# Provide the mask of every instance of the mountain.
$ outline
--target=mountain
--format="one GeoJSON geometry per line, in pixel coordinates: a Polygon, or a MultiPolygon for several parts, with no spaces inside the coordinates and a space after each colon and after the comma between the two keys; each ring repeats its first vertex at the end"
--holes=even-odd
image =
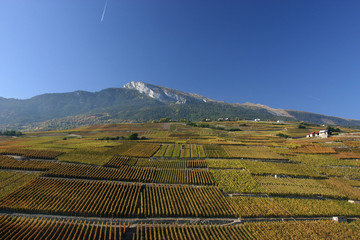
{"type": "Polygon", "coordinates": [[[319,124],[353,126],[360,126],[360,121],[322,115],[320,114],[291,110],[275,109],[264,105],[248,103],[242,104],[220,102],[197,94],[184,92],[141,82],[131,82],[120,88],[110,88],[95,92],[78,91],[67,93],[56,93],[39,95],[32,98],[23,100],[0,98],[0,129],[34,130],[66,129],[80,126],[128,121],[133,122],[157,120],[166,117],[173,119],[185,119],[196,121],[206,118],[215,119],[221,118],[240,119],[250,119],[259,118],[263,120],[280,120],[303,121],[319,124]]]}
{"type": "Polygon", "coordinates": [[[216,102],[209,98],[204,97],[200,95],[192,93],[188,93],[168,88],[154,85],[146,83],[133,81],[126,84],[122,87],[124,88],[137,90],[138,92],[148,96],[161,102],[166,102],[170,103],[183,104],[197,102],[216,102]]]}

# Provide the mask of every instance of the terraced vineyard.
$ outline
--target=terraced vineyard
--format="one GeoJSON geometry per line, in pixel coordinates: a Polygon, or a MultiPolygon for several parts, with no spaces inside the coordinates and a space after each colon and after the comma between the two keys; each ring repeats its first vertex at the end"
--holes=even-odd
{"type": "Polygon", "coordinates": [[[108,180],[124,181],[143,182],[150,182],[154,179],[155,173],[155,168],[143,168],[139,167],[123,166],[120,168],[109,168],[97,166],[93,166],[74,164],[60,164],[44,173],[45,176],[52,177],[59,177],[74,178],[85,179],[108,180]]]}
{"type": "Polygon", "coordinates": [[[127,156],[144,158],[151,157],[157,152],[160,147],[160,144],[144,144],[140,143],[135,145],[131,148],[130,149],[123,153],[123,155],[127,156]]]}
{"type": "MultiPolygon", "coordinates": [[[[330,236],[339,235],[345,239],[357,239],[357,234],[360,229],[360,224],[358,221],[351,223],[336,223],[328,221],[308,221],[306,222],[278,222],[246,223],[242,226],[199,225],[197,224],[184,225],[172,224],[137,224],[132,239],[173,239],[189,239],[193,240],[200,239],[237,239],[241,240],[246,239],[294,239],[303,239],[309,237],[312,239],[324,239],[330,236]]],[[[96,222],[60,219],[50,220],[36,218],[14,217],[5,215],[0,217],[0,238],[5,239],[53,239],[57,238],[64,239],[128,239],[130,235],[129,233],[130,225],[125,223],[111,222],[96,222]]]]}
{"type": "Polygon", "coordinates": [[[56,239],[54,238],[62,239],[97,239],[101,240],[109,239],[118,240],[123,239],[127,229],[124,223],[110,222],[91,222],[65,219],[59,220],[49,219],[49,220],[37,218],[13,217],[4,215],[0,217],[0,239],[56,239]]]}
{"type": "Polygon", "coordinates": [[[45,172],[44,175],[50,177],[59,177],[72,178],[87,179],[106,180],[121,181],[144,182],[171,183],[206,185],[210,185],[214,183],[208,170],[184,169],[175,169],[147,167],[127,166],[126,165],[116,168],[111,168],[96,166],[91,166],[75,164],[58,164],[57,166],[45,172]]]}
{"type": "Polygon", "coordinates": [[[4,155],[16,155],[28,158],[47,159],[53,159],[62,154],[62,152],[53,151],[43,150],[37,150],[19,149],[2,149],[4,150],[0,150],[0,153],[4,155]]]}
{"type": "Polygon", "coordinates": [[[298,153],[316,154],[335,154],[336,152],[333,148],[320,146],[321,145],[312,145],[308,146],[304,146],[300,148],[294,149],[293,152],[298,153]]]}
{"type": "Polygon", "coordinates": [[[109,182],[75,180],[47,178],[37,178],[29,183],[0,200],[0,209],[12,211],[16,210],[29,213],[39,213],[71,215],[96,216],[119,217],[128,217],[132,216],[136,213],[137,203],[142,185],[129,183],[128,184],[109,182]]]}
{"type": "Polygon", "coordinates": [[[23,185],[40,175],[37,173],[18,172],[10,171],[4,171],[0,170],[0,190],[1,188],[0,194],[0,198],[5,196],[12,192],[23,185]]]}
{"type": "Polygon", "coordinates": [[[307,222],[273,222],[251,223],[246,223],[242,226],[219,226],[213,225],[209,226],[193,225],[188,226],[174,225],[161,225],[141,224],[137,226],[136,239],[164,239],[164,236],[169,236],[173,239],[190,239],[194,240],[199,239],[278,239],[327,239],[328,236],[340,236],[346,239],[357,239],[360,228],[360,223],[357,222],[349,224],[343,223],[336,223],[328,221],[309,221],[307,222]]]}
{"type": "Polygon", "coordinates": [[[0,239],[218,239],[357,239],[360,234],[360,165],[358,161],[360,141],[360,134],[350,129],[343,129],[344,134],[326,139],[312,138],[286,139],[276,135],[280,132],[299,137],[307,132],[293,123],[279,124],[242,121],[224,122],[211,123],[215,128],[200,128],[176,122],[140,124],[116,124],[68,130],[72,132],[27,133],[17,139],[4,137],[0,138],[0,239]],[[138,130],[143,139],[137,140],[101,140],[106,136],[125,136],[138,130]],[[344,223],[335,222],[330,219],[335,216],[347,218],[344,223]],[[242,131],[230,131],[239,127],[242,131]]]}
{"type": "Polygon", "coordinates": [[[341,215],[344,216],[358,216],[360,213],[360,206],[357,204],[353,204],[346,201],[338,200],[325,200],[311,199],[272,197],[256,197],[235,196],[227,198],[232,205],[238,215],[245,218],[252,217],[304,217],[335,216],[341,215]]]}
{"type": "Polygon", "coordinates": [[[174,187],[168,186],[163,186],[147,186],[141,196],[141,204],[140,215],[148,216],[161,216],[178,217],[182,216],[205,217],[212,217],[216,216],[225,217],[230,217],[234,216],[234,212],[232,208],[225,198],[221,193],[217,187],[203,187],[199,188],[178,186],[174,187]]]}
{"type": "Polygon", "coordinates": [[[158,151],[154,154],[154,157],[163,158],[194,158],[192,159],[199,158],[205,158],[206,156],[203,145],[191,144],[162,144],[158,151]]]}
{"type": "Polygon", "coordinates": [[[331,186],[327,184],[326,180],[308,179],[303,179],[297,178],[299,179],[289,178],[281,178],[277,179],[273,177],[267,176],[254,176],[255,179],[265,191],[264,192],[269,194],[278,195],[297,195],[306,196],[317,195],[324,196],[332,198],[346,198],[346,195],[331,186]]]}
{"type": "Polygon", "coordinates": [[[287,158],[276,153],[271,151],[269,148],[265,147],[261,147],[235,146],[223,146],[223,148],[229,157],[230,158],[234,158],[255,159],[278,159],[282,160],[287,158]]]}
{"type": "Polygon", "coordinates": [[[253,175],[284,175],[298,177],[304,176],[305,177],[311,177],[320,178],[324,175],[316,171],[320,168],[314,168],[310,166],[305,164],[289,163],[283,163],[263,161],[237,160],[239,159],[216,160],[212,160],[208,159],[206,161],[210,169],[246,169],[253,175]]]}
{"type": "Polygon", "coordinates": [[[265,222],[244,224],[244,228],[248,228],[248,231],[251,232],[254,239],[326,239],[330,236],[336,238],[339,236],[343,239],[357,239],[359,231],[359,222],[347,223],[339,223],[328,221],[309,221],[297,222],[291,221],[293,222],[265,222]]]}
{"type": "Polygon", "coordinates": [[[0,156],[0,169],[10,169],[25,170],[44,171],[56,166],[59,163],[47,161],[29,160],[16,160],[10,157],[4,156],[0,156]]]}
{"type": "Polygon", "coordinates": [[[136,239],[160,239],[166,239],[168,235],[172,239],[189,239],[194,240],[217,239],[221,240],[234,239],[250,239],[254,237],[247,230],[242,227],[236,226],[219,226],[211,225],[213,226],[191,225],[187,225],[163,224],[152,225],[150,224],[138,224],[136,231],[136,239]]]}

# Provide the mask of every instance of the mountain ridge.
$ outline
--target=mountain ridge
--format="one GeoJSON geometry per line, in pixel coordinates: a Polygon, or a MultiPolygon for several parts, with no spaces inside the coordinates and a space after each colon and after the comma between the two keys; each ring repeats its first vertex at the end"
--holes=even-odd
{"type": "Polygon", "coordinates": [[[132,82],[126,84],[121,88],[109,88],[94,92],[78,91],[63,93],[49,93],[38,95],[28,99],[0,98],[0,129],[32,130],[37,129],[62,129],[87,125],[120,122],[139,122],[157,120],[166,117],[173,119],[187,119],[193,121],[199,121],[206,118],[215,119],[221,118],[240,119],[253,119],[258,118],[265,120],[304,121],[319,124],[351,126],[360,126],[359,120],[328,116],[320,114],[293,110],[276,109],[265,105],[249,103],[229,103],[217,101],[194,93],[189,93],[142,82],[132,82]]]}
{"type": "Polygon", "coordinates": [[[141,93],[160,101],[165,102],[174,102],[174,100],[176,104],[185,104],[190,100],[195,99],[201,102],[201,101],[206,102],[215,102],[215,100],[193,93],[189,93],[164,87],[142,82],[133,81],[129,83],[128,83],[123,86],[123,88],[132,89],[139,91],[141,93]]]}

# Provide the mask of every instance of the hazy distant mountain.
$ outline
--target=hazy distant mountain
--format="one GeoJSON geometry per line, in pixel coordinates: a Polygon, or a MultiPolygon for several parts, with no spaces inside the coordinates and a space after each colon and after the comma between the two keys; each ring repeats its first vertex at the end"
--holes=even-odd
{"type": "Polygon", "coordinates": [[[0,97],[0,129],[25,129],[29,130],[44,129],[62,129],[87,125],[108,123],[124,121],[149,121],[167,117],[174,119],[200,120],[205,118],[216,119],[220,118],[241,119],[250,119],[259,118],[263,120],[294,120],[310,122],[320,124],[354,126],[360,126],[360,121],[327,116],[313,113],[290,110],[276,109],[264,105],[248,103],[242,104],[219,102],[197,94],[193,94],[141,82],[130,82],[122,88],[111,88],[95,92],[78,91],[67,93],[42,94],[26,100],[8,99],[0,97]]]}

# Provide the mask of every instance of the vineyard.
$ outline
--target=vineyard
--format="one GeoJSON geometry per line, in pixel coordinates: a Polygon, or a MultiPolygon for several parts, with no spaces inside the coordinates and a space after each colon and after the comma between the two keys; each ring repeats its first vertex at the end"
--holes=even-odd
{"type": "Polygon", "coordinates": [[[212,217],[216,216],[223,217],[231,217],[235,215],[231,206],[217,187],[202,187],[198,188],[178,186],[159,186],[149,186],[145,188],[141,195],[141,202],[140,215],[143,215],[147,217],[154,216],[161,216],[178,217],[183,216],[206,217],[212,217]]]}
{"type": "Polygon", "coordinates": [[[136,212],[137,202],[141,189],[141,185],[137,184],[128,184],[109,182],[76,180],[45,178],[38,178],[18,189],[0,200],[0,209],[5,210],[20,211],[30,213],[62,214],[67,215],[99,216],[114,217],[128,217],[133,216],[136,212]]]}
{"type": "Polygon", "coordinates": [[[83,179],[109,180],[123,181],[146,182],[150,182],[153,180],[155,173],[155,168],[145,168],[137,167],[123,166],[120,168],[109,168],[97,166],[93,166],[76,164],[61,164],[57,166],[44,173],[45,176],[54,177],[78,178],[83,179]]]}
{"type": "Polygon", "coordinates": [[[327,216],[331,217],[332,216],[360,216],[360,208],[359,204],[352,204],[345,200],[327,200],[307,199],[285,198],[273,198],[274,203],[280,206],[293,216],[300,217],[306,217],[327,216]]]}
{"type": "Polygon", "coordinates": [[[211,185],[215,184],[208,170],[183,169],[156,169],[156,170],[154,178],[154,182],[161,183],[166,183],[185,184],[206,185],[211,185]]]}
{"type": "Polygon", "coordinates": [[[303,164],[283,163],[268,162],[250,161],[244,161],[245,168],[249,170],[251,174],[256,175],[281,175],[296,176],[317,177],[321,177],[322,175],[316,172],[315,171],[311,166],[303,164]]]}
{"type": "Polygon", "coordinates": [[[322,174],[332,177],[345,177],[355,179],[360,179],[360,168],[358,167],[348,167],[343,166],[339,167],[322,167],[316,168],[316,171],[322,174]]]}
{"type": "Polygon", "coordinates": [[[248,171],[242,170],[210,170],[211,173],[216,183],[222,191],[226,192],[235,193],[258,193],[264,191],[260,185],[251,175],[248,171]]]}
{"type": "Polygon", "coordinates": [[[267,147],[262,147],[234,146],[223,146],[223,148],[227,154],[230,158],[234,158],[255,159],[272,159],[285,160],[288,159],[272,151],[267,147]]]}
{"type": "Polygon", "coordinates": [[[147,167],[164,168],[173,168],[177,169],[194,168],[207,168],[206,161],[204,160],[162,160],[158,159],[154,160],[146,159],[138,159],[135,164],[135,166],[147,167]]]}
{"type": "Polygon", "coordinates": [[[123,153],[121,154],[127,156],[143,158],[147,158],[151,157],[157,152],[161,145],[159,144],[141,143],[139,143],[135,145],[134,146],[123,153]]]}
{"type": "Polygon", "coordinates": [[[309,179],[293,178],[281,178],[275,179],[274,177],[266,176],[254,176],[254,178],[260,185],[264,189],[264,193],[275,195],[296,195],[305,196],[318,195],[333,198],[346,198],[346,195],[338,190],[329,185],[326,180],[309,179]]]}
{"type": "Polygon", "coordinates": [[[227,153],[221,145],[205,145],[204,147],[205,153],[208,158],[227,158],[229,157],[227,153]]]}
{"type": "Polygon", "coordinates": [[[254,239],[322,239],[334,238],[335,240],[339,236],[343,239],[357,239],[360,228],[360,224],[358,220],[352,223],[339,223],[331,221],[302,221],[298,222],[294,221],[289,222],[269,222],[249,223],[245,223],[243,227],[252,233],[254,239]]]}
{"type": "Polygon", "coordinates": [[[240,160],[236,159],[216,160],[211,159],[207,159],[206,161],[209,168],[220,169],[246,169],[253,175],[281,175],[296,176],[316,177],[318,178],[323,176],[316,172],[314,168],[310,166],[305,164],[289,163],[283,163],[263,161],[240,160]]]}
{"type": "Polygon", "coordinates": [[[154,157],[161,158],[205,158],[206,156],[203,145],[191,144],[162,144],[158,151],[154,154],[154,157]]]}
{"type": "Polygon", "coordinates": [[[360,206],[357,204],[352,204],[343,200],[328,200],[306,199],[287,198],[271,197],[272,198],[264,197],[254,197],[235,196],[227,198],[239,216],[243,218],[260,217],[307,217],[330,216],[335,216],[339,215],[344,216],[360,216],[360,206]]]}
{"type": "Polygon", "coordinates": [[[221,240],[236,239],[326,239],[330,236],[338,235],[346,239],[357,239],[357,234],[360,229],[360,222],[356,221],[351,223],[339,223],[328,221],[274,222],[245,223],[242,225],[233,225],[225,226],[221,225],[179,224],[154,224],[138,223],[133,227],[126,223],[89,221],[62,219],[47,219],[32,217],[16,217],[4,215],[0,217],[0,239],[7,239],[97,239],[104,240],[129,239],[138,240],[177,239],[181,240],[185,239],[194,240],[217,239],[221,240]],[[132,238],[129,232],[130,228],[134,228],[132,238]]]}
{"type": "Polygon", "coordinates": [[[4,156],[0,156],[0,169],[11,169],[26,170],[41,171],[45,171],[57,165],[57,164],[58,163],[49,161],[29,160],[16,160],[10,157],[4,156]]]}
{"type": "Polygon", "coordinates": [[[299,148],[294,149],[293,152],[296,153],[314,154],[335,154],[336,152],[333,148],[320,146],[321,145],[312,145],[308,146],[304,146],[299,148]]]}
{"type": "Polygon", "coordinates": [[[81,148],[83,149],[79,149],[72,151],[68,152],[57,157],[59,161],[80,163],[96,165],[102,165],[109,161],[114,155],[115,154],[107,149],[95,148],[81,148]]]}
{"type": "Polygon", "coordinates": [[[23,185],[37,177],[40,174],[34,173],[25,173],[21,172],[5,171],[1,171],[0,169],[0,190],[1,188],[0,194],[0,198],[7,195],[23,185]]]}
{"type": "Polygon", "coordinates": [[[352,152],[342,152],[338,154],[337,155],[336,157],[340,159],[360,159],[360,154],[352,152]]]}
{"type": "Polygon", "coordinates": [[[157,240],[165,239],[184,240],[182,239],[196,240],[217,239],[222,240],[235,239],[233,240],[242,239],[254,239],[250,232],[240,226],[200,225],[191,224],[189,225],[165,224],[138,224],[136,230],[136,234],[133,240],[138,240],[142,239],[146,240],[150,239],[157,240]]]}
{"type": "Polygon", "coordinates": [[[360,200],[360,189],[352,186],[349,182],[348,179],[340,178],[330,178],[325,180],[325,184],[329,187],[335,189],[340,194],[338,195],[343,195],[350,199],[360,200]]]}
{"type": "Polygon", "coordinates": [[[174,169],[147,167],[128,166],[126,165],[115,168],[75,164],[58,164],[57,166],[52,168],[43,174],[46,176],[51,177],[80,178],[81,179],[110,180],[116,181],[149,182],[166,183],[183,184],[210,185],[214,184],[211,176],[208,170],[182,169],[174,169]]]}
{"type": "Polygon", "coordinates": [[[335,154],[298,154],[300,155],[291,156],[290,159],[294,161],[298,162],[311,166],[358,166],[360,165],[356,161],[340,160],[337,158],[335,154]]]}
{"type": "Polygon", "coordinates": [[[244,160],[234,159],[206,159],[207,166],[211,169],[211,168],[230,169],[244,169],[245,167],[244,160]]]}
{"type": "Polygon", "coordinates": [[[121,167],[127,165],[132,165],[134,164],[129,164],[131,160],[131,162],[136,162],[137,160],[138,159],[131,158],[127,156],[118,155],[114,155],[105,165],[105,166],[110,167],[114,167],[116,168],[121,167]]]}
{"type": "Polygon", "coordinates": [[[123,239],[127,229],[124,223],[110,222],[91,222],[65,219],[49,220],[41,218],[14,217],[3,215],[0,218],[0,238],[5,240],[6,239],[81,239],[118,240],[123,239]]]}
{"type": "Polygon", "coordinates": [[[43,150],[37,150],[19,149],[4,149],[0,151],[1,154],[6,155],[14,155],[21,156],[26,158],[45,159],[53,159],[57,157],[62,154],[62,152],[43,150]]]}
{"type": "Polygon", "coordinates": [[[208,122],[213,128],[205,128],[209,125],[190,126],[183,122],[170,121],[165,123],[123,123],[47,132],[30,132],[16,138],[0,136],[0,239],[181,239],[227,239],[357,239],[360,234],[360,135],[353,130],[344,128],[341,134],[324,139],[305,137],[309,130],[319,131],[319,126],[312,125],[302,129],[298,128],[299,123],[285,123],[242,121],[230,121],[208,122]],[[126,136],[137,132],[142,140],[131,140],[115,136],[126,136]],[[345,217],[344,223],[329,221],[334,217],[345,217]],[[296,138],[280,138],[277,133],[283,133],[296,138]]]}
{"type": "Polygon", "coordinates": [[[238,196],[234,197],[229,197],[228,199],[231,204],[235,210],[238,216],[243,218],[250,217],[282,217],[291,216],[288,212],[279,205],[272,200],[268,198],[264,197],[247,197],[238,196]]]}
{"type": "Polygon", "coordinates": [[[138,224],[137,227],[134,239],[166,239],[170,236],[170,239],[190,239],[192,240],[203,239],[259,239],[327,239],[331,236],[340,236],[345,239],[358,239],[358,233],[360,230],[360,222],[358,221],[349,224],[347,223],[337,223],[329,221],[311,221],[293,222],[270,222],[246,223],[240,226],[238,225],[233,226],[203,225],[199,225],[155,224],[138,224]]]}
{"type": "Polygon", "coordinates": [[[226,199],[216,187],[188,187],[180,186],[152,185],[142,187],[138,184],[129,184],[109,182],[76,180],[45,178],[37,178],[6,197],[0,200],[0,209],[5,210],[19,210],[30,213],[41,213],[62,214],[92,216],[117,217],[134,217],[138,215],[143,216],[234,216],[234,212],[226,199]],[[140,199],[140,207],[137,208],[138,199],[140,199]]]}

